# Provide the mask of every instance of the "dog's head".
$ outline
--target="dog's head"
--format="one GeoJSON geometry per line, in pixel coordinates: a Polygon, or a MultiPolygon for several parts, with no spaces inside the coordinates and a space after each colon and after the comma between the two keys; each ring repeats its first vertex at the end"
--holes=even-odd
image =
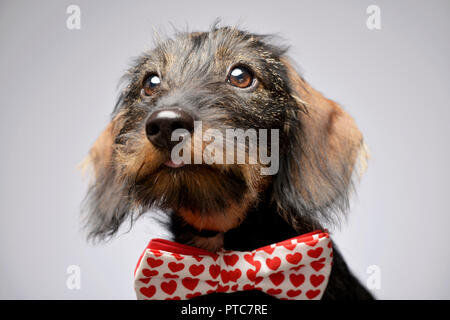
{"type": "Polygon", "coordinates": [[[160,43],[152,50],[140,56],[125,75],[126,84],[112,115],[112,120],[94,144],[86,162],[92,165],[94,179],[89,189],[85,204],[91,236],[103,238],[113,235],[128,217],[134,219],[153,206],[173,212],[197,229],[226,231],[239,225],[248,210],[257,203],[261,194],[269,194],[279,213],[295,227],[301,222],[317,226],[322,219],[331,220],[334,212],[346,210],[352,175],[358,158],[365,159],[363,139],[352,118],[337,105],[309,86],[297,73],[285,55],[285,49],[270,43],[270,37],[248,33],[232,28],[215,28],[209,32],[185,33],[160,43]],[[244,139],[226,135],[236,129],[244,133],[244,139]],[[256,136],[255,148],[246,143],[256,136]],[[267,143],[263,145],[264,128],[267,143]],[[173,139],[177,132],[180,143],[173,139]],[[174,162],[174,154],[182,159],[174,162]],[[239,150],[244,155],[239,162],[239,150]]]}

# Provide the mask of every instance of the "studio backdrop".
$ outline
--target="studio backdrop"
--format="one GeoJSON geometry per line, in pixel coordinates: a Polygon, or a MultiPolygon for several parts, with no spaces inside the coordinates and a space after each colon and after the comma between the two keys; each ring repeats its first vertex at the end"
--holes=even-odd
{"type": "Polygon", "coordinates": [[[148,212],[130,229],[126,224],[111,241],[94,245],[87,242],[80,218],[80,208],[88,183],[77,167],[108,122],[117,98],[119,79],[135,57],[153,45],[155,30],[164,37],[173,35],[176,31],[206,31],[219,17],[221,25],[236,25],[251,32],[277,35],[289,48],[288,55],[297,63],[304,78],[326,96],[338,102],[355,120],[362,132],[371,154],[367,171],[357,188],[348,217],[330,231],[351,269],[368,289],[379,299],[450,299],[449,209],[450,153],[449,149],[450,81],[450,1],[385,1],[381,0],[309,1],[173,1],[80,1],[3,1],[0,6],[0,135],[2,140],[0,166],[0,299],[134,299],[133,273],[138,257],[150,239],[156,237],[171,238],[168,233],[157,220],[165,218],[156,212],[148,212]]]}

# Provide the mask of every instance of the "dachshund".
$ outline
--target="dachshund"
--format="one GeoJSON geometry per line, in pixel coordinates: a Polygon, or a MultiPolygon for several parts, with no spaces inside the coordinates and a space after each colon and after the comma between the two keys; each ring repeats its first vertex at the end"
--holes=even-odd
{"type": "MultiPolygon", "coordinates": [[[[123,78],[123,86],[109,123],[91,148],[85,163],[91,168],[92,178],[83,206],[83,210],[89,239],[104,240],[113,237],[125,221],[133,221],[156,208],[168,214],[168,224],[174,241],[214,252],[221,250],[250,250],[339,223],[349,209],[349,198],[354,190],[355,182],[365,170],[369,152],[354,119],[335,102],[327,98],[308,84],[287,56],[287,48],[275,43],[276,37],[247,32],[234,27],[214,27],[208,32],[179,32],[172,38],[158,41],[153,49],[145,52],[135,60],[123,78]],[[201,134],[213,130],[219,146],[235,142],[233,146],[223,151],[215,145],[214,151],[205,157],[212,136],[199,138],[195,132],[201,123],[201,134]],[[237,128],[248,136],[227,138],[225,133],[237,128]],[[268,136],[268,147],[261,143],[264,128],[278,134],[268,136]],[[258,135],[254,149],[245,143],[252,136],[249,132],[258,135]],[[263,150],[269,156],[272,172],[262,160],[263,150]],[[172,136],[178,130],[183,132],[180,143],[172,136]],[[241,162],[236,161],[239,149],[244,155],[241,162]],[[181,160],[174,161],[174,154],[182,155],[181,160]],[[211,161],[211,155],[217,160],[227,159],[232,161],[211,161]],[[252,156],[251,150],[260,152],[252,156]]],[[[333,243],[333,266],[323,299],[373,299],[372,295],[350,271],[337,247],[333,243]]],[[[209,299],[226,295],[269,296],[255,290],[227,294],[216,293],[202,297],[209,299]]]]}

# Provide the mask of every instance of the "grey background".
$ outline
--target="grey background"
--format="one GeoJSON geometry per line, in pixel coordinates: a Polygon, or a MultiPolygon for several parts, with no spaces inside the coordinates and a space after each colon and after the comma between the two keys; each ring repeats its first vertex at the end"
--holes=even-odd
{"type": "Polygon", "coordinates": [[[0,298],[87,299],[133,299],[132,274],[139,255],[151,236],[169,236],[148,216],[139,221],[129,233],[125,228],[120,236],[106,244],[95,246],[87,244],[80,227],[79,206],[87,187],[76,167],[107,122],[117,95],[116,84],[132,58],[151,45],[152,26],[171,34],[170,22],[182,29],[188,24],[191,30],[205,30],[219,16],[226,25],[238,23],[254,32],[279,34],[291,45],[290,56],[299,64],[306,79],[329,97],[341,103],[355,119],[364,134],[372,155],[368,171],[361,183],[347,222],[334,231],[334,237],[355,273],[365,284],[369,265],[378,265],[381,271],[381,289],[372,291],[377,297],[385,299],[450,299],[449,214],[448,204],[449,160],[449,60],[450,2],[444,1],[224,1],[2,1],[0,5],[0,140],[0,298]],[[371,3],[381,7],[382,30],[372,32],[366,28],[366,9],[371,3]],[[71,3],[81,6],[81,30],[68,30],[66,9],[71,3]],[[81,290],[69,290],[66,286],[68,265],[78,265],[81,269],[81,290]]]}

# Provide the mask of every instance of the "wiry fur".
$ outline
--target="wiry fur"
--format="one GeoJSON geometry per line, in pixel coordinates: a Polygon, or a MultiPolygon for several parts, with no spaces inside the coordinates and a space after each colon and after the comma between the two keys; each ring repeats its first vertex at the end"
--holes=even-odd
{"type": "MultiPolygon", "coordinates": [[[[84,206],[90,237],[102,239],[113,236],[128,217],[132,221],[154,206],[164,209],[171,217],[170,227],[175,240],[212,250],[222,247],[239,250],[249,250],[327,225],[336,224],[348,208],[354,169],[358,162],[365,163],[366,151],[362,136],[352,118],[336,104],[312,88],[296,71],[286,55],[286,49],[272,43],[269,36],[253,34],[230,27],[220,28],[214,27],[209,32],[181,33],[174,38],[159,42],[153,50],[146,52],[136,60],[124,77],[125,84],[112,115],[112,120],[92,149],[88,160],[94,167],[94,180],[89,189],[84,206]],[[154,147],[146,138],[145,121],[152,112],[171,107],[181,108],[203,123],[205,128],[216,128],[223,132],[228,128],[280,129],[280,168],[275,176],[259,176],[260,164],[188,165],[182,168],[168,168],[163,165],[169,155],[154,147]],[[236,89],[227,83],[226,76],[232,65],[243,64],[251,69],[259,84],[251,90],[236,89]],[[151,97],[141,95],[142,81],[149,72],[155,72],[162,76],[161,88],[151,97]],[[215,230],[220,233],[213,237],[203,237],[195,232],[202,229],[215,230]]],[[[335,264],[325,298],[370,298],[369,294],[349,272],[343,259],[335,247],[335,264]]]]}

